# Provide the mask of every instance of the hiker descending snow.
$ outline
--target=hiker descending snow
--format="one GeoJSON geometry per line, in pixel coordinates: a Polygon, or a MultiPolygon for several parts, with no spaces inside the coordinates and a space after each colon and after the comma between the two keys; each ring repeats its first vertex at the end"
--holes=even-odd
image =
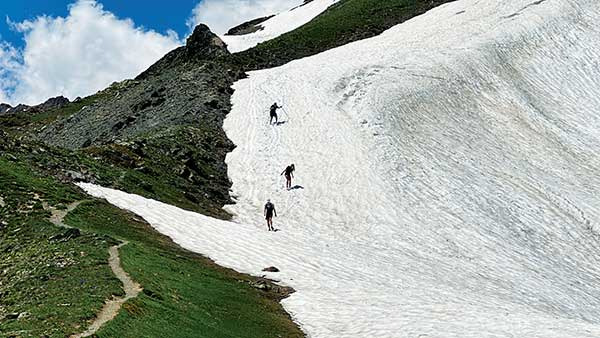
{"type": "Polygon", "coordinates": [[[285,173],[286,183],[286,187],[289,191],[291,188],[291,181],[294,176],[293,177],[293,173],[295,170],[295,166],[294,164],[290,164],[292,165],[286,167],[285,170],[279,175],[284,175],[285,173]]]}
{"type": "Polygon", "coordinates": [[[264,209],[264,215],[266,219],[268,228],[268,231],[275,231],[275,230],[272,224],[272,218],[274,214],[276,218],[278,216],[277,215],[274,204],[268,199],[264,209]]]}
{"type": "Polygon", "coordinates": [[[278,106],[276,102],[270,107],[270,120],[269,124],[273,124],[272,123],[273,118],[275,118],[275,122],[276,126],[278,124],[278,120],[277,109],[280,109],[284,107],[282,106],[278,106]]]}

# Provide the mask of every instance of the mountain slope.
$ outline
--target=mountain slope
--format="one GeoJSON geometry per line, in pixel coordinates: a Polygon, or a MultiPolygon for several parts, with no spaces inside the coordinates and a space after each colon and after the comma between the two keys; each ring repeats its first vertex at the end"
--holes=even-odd
{"type": "Polygon", "coordinates": [[[84,199],[80,192],[72,188],[69,183],[83,180],[140,194],[222,219],[230,217],[221,207],[229,202],[229,182],[224,161],[225,155],[233,147],[221,128],[223,118],[229,110],[232,81],[244,76],[243,69],[226,51],[218,38],[201,25],[188,40],[187,45],[170,53],[135,79],[117,83],[94,95],[71,102],[58,98],[33,108],[0,106],[0,172],[0,183],[5,189],[0,194],[0,235],[3,239],[2,249],[10,253],[3,264],[12,266],[0,276],[3,297],[0,301],[0,332],[9,334],[62,336],[81,331],[110,294],[122,292],[105,263],[107,242],[119,238],[131,242],[121,251],[124,267],[145,289],[144,293],[125,304],[118,317],[101,330],[101,336],[137,335],[141,332],[184,335],[239,336],[239,332],[250,332],[258,337],[277,336],[294,337],[303,335],[276,302],[291,291],[261,280],[232,273],[173,245],[147,227],[137,218],[96,201],[86,202],[67,217],[71,225],[83,230],[84,235],[73,239],[60,228],[49,226],[39,198],[49,202],[49,207],[63,208],[62,202],[84,199]],[[58,271],[42,266],[48,261],[56,262],[58,271]],[[32,181],[24,185],[16,185],[14,174],[22,181],[32,181]],[[77,287],[64,288],[81,280],[87,281],[77,287]],[[43,176],[45,180],[41,186],[31,186],[43,176]],[[60,298],[60,303],[73,305],[56,307],[56,297],[60,298]],[[96,288],[97,281],[112,281],[96,288]],[[259,309],[261,321],[253,319],[259,309]],[[189,272],[173,276],[172,271],[189,272]],[[64,255],[70,265],[64,268],[64,255]],[[60,240],[56,246],[52,238],[60,240]]]}
{"type": "Polygon", "coordinates": [[[282,303],[311,337],[596,337],[600,335],[599,249],[600,161],[600,137],[598,69],[594,65],[599,35],[595,23],[600,17],[600,5],[594,1],[533,2],[524,0],[496,1],[463,0],[439,7],[374,37],[272,69],[254,72],[234,85],[233,108],[224,125],[228,135],[238,147],[226,158],[237,203],[226,209],[235,215],[234,223],[216,220],[128,194],[87,185],[86,191],[137,213],[182,246],[211,256],[220,264],[257,275],[265,264],[276,265],[282,272],[273,275],[298,291],[282,303]],[[279,215],[274,222],[282,231],[266,233],[261,208],[268,197],[276,203],[279,215]],[[264,110],[275,97],[286,107],[280,127],[268,126],[264,110]],[[289,163],[296,163],[298,189],[285,191],[279,173],[289,163]]]}
{"type": "Polygon", "coordinates": [[[430,0],[426,1],[414,0],[390,0],[386,1],[372,0],[342,0],[336,2],[312,20],[294,30],[272,39],[263,42],[254,48],[242,51],[234,55],[235,62],[241,64],[247,70],[255,70],[279,66],[291,61],[309,56],[359,40],[369,38],[380,34],[391,27],[406,21],[431,9],[455,0],[430,0]]]}
{"type": "Polygon", "coordinates": [[[85,100],[87,105],[77,104],[77,111],[48,123],[41,128],[37,138],[54,146],[70,149],[83,149],[84,155],[98,159],[102,163],[121,169],[122,174],[116,177],[105,170],[93,171],[98,180],[119,188],[146,194],[155,198],[221,217],[229,217],[219,209],[229,201],[228,190],[230,185],[224,163],[225,154],[233,148],[221,129],[222,122],[230,107],[231,83],[243,74],[221,60],[229,55],[222,42],[206,26],[200,25],[188,39],[186,45],[171,52],[135,79],[117,83],[85,100]]]}
{"type": "MultiPolygon", "coordinates": [[[[70,149],[69,157],[59,156],[64,150],[54,152],[52,157],[43,154],[34,156],[43,167],[52,162],[49,173],[68,178],[72,172],[86,180],[156,199],[188,209],[223,218],[230,216],[220,208],[231,201],[229,194],[230,185],[224,161],[225,154],[233,148],[221,128],[223,119],[230,109],[231,84],[237,79],[244,77],[245,70],[276,65],[376,34],[396,23],[404,21],[446,1],[435,1],[424,4],[415,0],[405,0],[390,2],[374,2],[370,0],[343,0],[295,32],[287,34],[242,54],[230,55],[215,35],[209,32],[207,26],[199,26],[188,40],[187,45],[174,50],[135,79],[117,83],[94,95],[68,104],[64,107],[27,115],[15,114],[0,117],[0,126],[9,126],[8,131],[20,137],[33,134],[35,140],[70,149]],[[313,34],[326,28],[327,35],[313,34]]],[[[323,1],[312,1],[304,6],[322,6],[323,1]]]]}
{"type": "Polygon", "coordinates": [[[310,21],[339,0],[314,0],[305,3],[290,10],[278,14],[265,20],[259,19],[257,23],[248,22],[255,27],[254,31],[247,34],[236,34],[234,35],[226,34],[221,37],[228,47],[228,50],[233,53],[249,49],[264,41],[270,40],[285,33],[292,31],[310,21]]]}

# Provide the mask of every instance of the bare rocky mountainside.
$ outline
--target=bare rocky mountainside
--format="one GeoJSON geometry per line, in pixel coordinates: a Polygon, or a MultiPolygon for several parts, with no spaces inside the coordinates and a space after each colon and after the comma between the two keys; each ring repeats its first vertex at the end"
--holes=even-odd
{"type": "Polygon", "coordinates": [[[216,130],[220,129],[224,117],[230,109],[229,97],[233,81],[242,73],[234,71],[218,59],[229,55],[224,43],[204,25],[199,25],[188,39],[186,45],[171,52],[135,79],[116,83],[98,94],[103,98],[82,108],[78,112],[63,120],[56,121],[39,134],[41,138],[51,144],[72,149],[123,141],[146,139],[168,129],[172,133],[188,128],[205,127],[216,130]]]}
{"type": "Polygon", "coordinates": [[[231,84],[244,73],[227,63],[228,52],[223,42],[204,25],[198,25],[185,45],[172,51],[136,78],[116,83],[88,98],[71,103],[61,101],[61,106],[46,103],[11,115],[14,124],[23,124],[22,115],[35,108],[38,113],[29,115],[39,117],[24,127],[30,130],[29,139],[79,156],[74,162],[55,156],[48,158],[67,179],[94,181],[181,205],[189,209],[200,211],[222,218],[228,217],[220,208],[229,201],[228,191],[230,184],[226,175],[225,156],[233,147],[222,130],[223,119],[230,109],[231,84]],[[41,108],[51,118],[39,114],[41,108]],[[83,158],[95,162],[89,166],[83,158]],[[64,114],[58,111],[72,111],[64,114]]]}

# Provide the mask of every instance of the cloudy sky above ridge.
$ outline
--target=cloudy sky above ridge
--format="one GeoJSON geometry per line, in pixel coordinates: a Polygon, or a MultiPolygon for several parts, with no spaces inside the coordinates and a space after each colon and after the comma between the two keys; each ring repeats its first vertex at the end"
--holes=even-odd
{"type": "Polygon", "coordinates": [[[86,96],[106,87],[112,82],[134,77],[169,51],[182,44],[188,34],[197,23],[206,23],[214,32],[223,33],[229,28],[247,20],[283,11],[299,4],[302,0],[184,0],[173,2],[133,0],[129,1],[107,0],[65,0],[53,1],[35,0],[25,8],[21,1],[9,0],[0,3],[0,12],[6,20],[0,23],[0,102],[36,104],[54,96],[63,95],[73,99],[78,96],[86,96]]]}

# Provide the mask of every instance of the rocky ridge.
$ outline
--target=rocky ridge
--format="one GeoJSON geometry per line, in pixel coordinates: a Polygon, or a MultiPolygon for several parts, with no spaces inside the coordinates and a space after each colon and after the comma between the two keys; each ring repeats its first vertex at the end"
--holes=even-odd
{"type": "Polygon", "coordinates": [[[0,115],[7,115],[21,113],[27,113],[34,114],[47,111],[52,109],[56,109],[61,108],[70,103],[69,99],[65,97],[61,96],[56,96],[58,97],[51,98],[40,104],[33,106],[26,105],[24,104],[20,104],[14,107],[8,104],[4,103],[0,103],[0,115]]]}

